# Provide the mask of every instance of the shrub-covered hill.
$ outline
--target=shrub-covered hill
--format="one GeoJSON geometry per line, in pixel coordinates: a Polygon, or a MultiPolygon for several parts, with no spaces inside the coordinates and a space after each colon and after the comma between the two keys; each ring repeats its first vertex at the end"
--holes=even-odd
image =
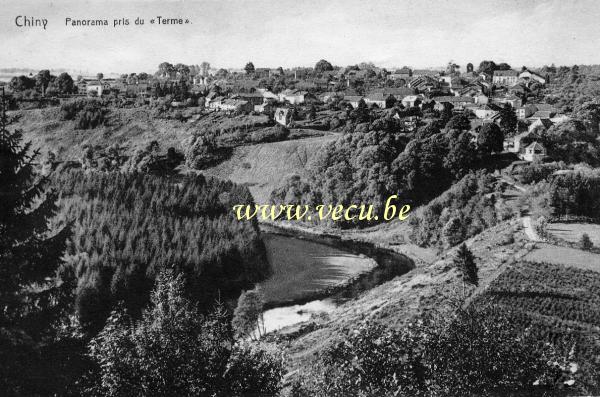
{"type": "Polygon", "coordinates": [[[146,303],[155,277],[161,269],[172,267],[186,274],[188,292],[205,308],[211,307],[217,297],[227,300],[236,298],[241,289],[246,289],[267,276],[270,270],[256,223],[236,221],[231,209],[234,204],[251,204],[253,200],[247,188],[228,182],[201,176],[189,177],[177,182],[171,179],[145,174],[101,173],[75,170],[52,176],[52,186],[60,195],[57,223],[71,222],[73,234],[66,249],[67,262],[74,269],[78,282],[76,294],[76,308],[82,322],[92,326],[101,326],[109,311],[119,299],[135,311],[146,303]]]}

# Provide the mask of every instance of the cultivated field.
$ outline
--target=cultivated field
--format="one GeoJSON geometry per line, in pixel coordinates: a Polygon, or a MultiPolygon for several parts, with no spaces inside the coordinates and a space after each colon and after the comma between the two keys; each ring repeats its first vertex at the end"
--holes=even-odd
{"type": "Polygon", "coordinates": [[[575,269],[555,264],[547,263],[521,262],[514,265],[494,280],[482,295],[474,303],[480,305],[488,303],[507,310],[513,318],[515,323],[525,329],[529,327],[530,331],[538,335],[540,340],[550,340],[556,342],[564,342],[567,350],[575,343],[576,348],[585,356],[592,356],[600,351],[599,341],[588,337],[590,332],[595,332],[600,326],[600,273],[588,270],[575,269]]]}

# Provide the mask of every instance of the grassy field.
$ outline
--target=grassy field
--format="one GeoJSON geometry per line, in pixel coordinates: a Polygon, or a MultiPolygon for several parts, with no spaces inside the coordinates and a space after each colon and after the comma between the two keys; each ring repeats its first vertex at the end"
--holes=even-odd
{"type": "Polygon", "coordinates": [[[553,223],[548,225],[547,229],[549,233],[556,237],[572,243],[576,243],[580,241],[581,237],[586,232],[595,246],[600,246],[600,225],[587,223],[553,223]]]}
{"type": "Polygon", "coordinates": [[[301,176],[306,174],[306,168],[319,148],[337,137],[334,133],[318,137],[271,143],[236,147],[231,158],[212,168],[202,171],[207,174],[223,179],[228,179],[239,184],[246,184],[251,191],[257,203],[266,203],[273,189],[278,186],[291,175],[296,174],[301,176]]]}
{"type": "Polygon", "coordinates": [[[573,248],[563,247],[545,243],[538,243],[536,248],[526,255],[524,259],[533,262],[545,262],[550,264],[561,265],[572,267],[585,270],[592,270],[600,273],[600,254],[597,254],[573,248]]]}
{"type": "Polygon", "coordinates": [[[267,257],[273,268],[273,276],[268,280],[260,284],[267,302],[278,302],[300,299],[329,287],[345,283],[348,279],[372,269],[376,264],[372,259],[350,254],[339,249],[307,240],[272,234],[264,234],[263,239],[267,248],[267,257]]]}

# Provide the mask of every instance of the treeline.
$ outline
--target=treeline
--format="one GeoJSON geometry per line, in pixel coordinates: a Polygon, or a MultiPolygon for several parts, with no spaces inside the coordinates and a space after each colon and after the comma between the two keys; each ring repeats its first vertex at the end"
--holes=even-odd
{"type": "Polygon", "coordinates": [[[423,246],[431,246],[450,247],[460,243],[494,225],[498,222],[511,216],[513,212],[507,207],[501,208],[497,198],[499,192],[495,185],[496,179],[492,176],[483,172],[469,174],[441,195],[429,203],[409,219],[412,226],[411,239],[416,243],[423,246]]]}
{"type": "Polygon", "coordinates": [[[78,283],[76,294],[76,309],[82,323],[92,330],[101,326],[116,301],[124,301],[129,310],[138,311],[146,302],[156,274],[167,267],[185,274],[190,295],[204,307],[213,303],[218,296],[224,299],[236,298],[241,289],[248,288],[268,275],[269,269],[257,224],[236,221],[230,209],[236,204],[252,204],[252,198],[247,188],[214,179],[207,179],[202,176],[189,177],[177,182],[167,178],[144,174],[101,173],[73,170],[55,175],[52,180],[52,187],[60,193],[58,223],[72,222],[72,236],[67,243],[65,255],[69,266],[74,268],[78,283]]]}

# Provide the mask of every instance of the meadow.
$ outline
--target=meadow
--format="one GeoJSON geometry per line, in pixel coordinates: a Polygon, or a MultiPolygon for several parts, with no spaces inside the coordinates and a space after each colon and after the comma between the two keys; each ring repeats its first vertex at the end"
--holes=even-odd
{"type": "Polygon", "coordinates": [[[578,243],[584,233],[588,235],[594,246],[600,246],[600,225],[588,223],[552,223],[547,226],[547,231],[555,237],[566,241],[570,243],[578,243]]]}

